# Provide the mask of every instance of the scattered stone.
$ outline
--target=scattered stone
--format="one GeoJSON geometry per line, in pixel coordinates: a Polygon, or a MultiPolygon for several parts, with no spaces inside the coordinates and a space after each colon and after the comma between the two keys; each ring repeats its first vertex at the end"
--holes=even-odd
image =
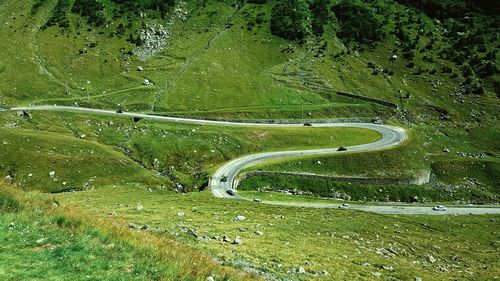
{"type": "Polygon", "coordinates": [[[179,212],[178,211],[177,216],[181,217],[185,215],[185,213],[183,212],[179,212]]]}
{"type": "Polygon", "coordinates": [[[187,226],[181,226],[181,227],[183,230],[184,231],[189,234],[195,237],[196,238],[200,237],[199,236],[193,229],[187,226]]]}
{"type": "Polygon", "coordinates": [[[139,202],[136,207],[137,212],[138,211],[142,211],[144,208],[139,202]]]}
{"type": "Polygon", "coordinates": [[[239,236],[237,236],[232,243],[232,244],[237,245],[242,243],[242,242],[239,236]]]}
{"type": "Polygon", "coordinates": [[[231,241],[229,237],[226,235],[224,235],[223,238],[223,242],[230,242],[231,241]]]}
{"type": "Polygon", "coordinates": [[[214,277],[210,276],[209,276],[205,279],[208,281],[215,281],[214,277]]]}
{"type": "Polygon", "coordinates": [[[397,60],[398,58],[399,57],[395,54],[391,56],[391,60],[397,60]]]}
{"type": "Polygon", "coordinates": [[[137,69],[139,71],[143,71],[144,69],[142,66],[138,66],[137,69]]]}
{"type": "Polygon", "coordinates": [[[304,268],[303,267],[299,267],[297,271],[298,274],[305,274],[306,272],[304,268]]]}
{"type": "Polygon", "coordinates": [[[428,261],[431,263],[435,263],[436,261],[436,259],[431,255],[428,256],[428,261]]]}
{"type": "Polygon", "coordinates": [[[42,244],[48,239],[46,238],[41,238],[37,240],[36,239],[36,243],[38,244],[42,244]]]}
{"type": "Polygon", "coordinates": [[[372,272],[372,275],[377,278],[379,278],[382,274],[379,272],[372,272]]]}
{"type": "Polygon", "coordinates": [[[53,209],[54,207],[54,209],[59,207],[59,204],[55,202],[54,201],[51,205],[53,209]]]}
{"type": "Polygon", "coordinates": [[[129,223],[128,226],[129,228],[134,229],[139,229],[139,225],[138,227],[137,225],[133,223],[129,223]]]}
{"type": "Polygon", "coordinates": [[[415,281],[422,281],[422,278],[420,277],[415,277],[415,281]]]}
{"type": "Polygon", "coordinates": [[[51,171],[50,173],[49,171],[49,176],[52,178],[56,177],[55,176],[55,171],[51,171]]]}
{"type": "Polygon", "coordinates": [[[394,270],[392,266],[387,266],[383,265],[382,268],[382,269],[390,271],[393,271],[394,270]]]}
{"type": "Polygon", "coordinates": [[[152,84],[151,83],[148,79],[145,79],[143,83],[143,85],[147,86],[152,84]]]}
{"type": "Polygon", "coordinates": [[[246,218],[247,217],[240,215],[238,215],[234,218],[239,221],[244,221],[246,218]]]}
{"type": "Polygon", "coordinates": [[[255,231],[255,234],[259,236],[263,236],[265,234],[261,231],[255,231]]]}
{"type": "Polygon", "coordinates": [[[451,151],[447,148],[445,148],[444,147],[443,152],[448,153],[451,151]]]}

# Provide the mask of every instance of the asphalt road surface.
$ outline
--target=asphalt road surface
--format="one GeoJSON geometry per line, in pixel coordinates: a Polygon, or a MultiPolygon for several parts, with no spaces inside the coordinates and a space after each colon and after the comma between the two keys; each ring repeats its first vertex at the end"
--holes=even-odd
{"type": "MultiPolygon", "coordinates": [[[[232,160],[218,169],[211,179],[209,185],[214,197],[247,200],[252,200],[240,196],[236,193],[238,173],[243,169],[269,160],[290,158],[299,156],[330,155],[352,152],[364,152],[391,148],[398,145],[405,140],[407,136],[404,129],[398,127],[368,123],[317,123],[312,125],[311,129],[318,127],[341,127],[360,128],[378,131],[383,136],[378,140],[371,143],[347,147],[347,151],[338,151],[338,148],[331,148],[307,150],[284,151],[260,153],[245,156],[232,160]]],[[[210,120],[162,116],[144,114],[77,107],[61,106],[29,106],[27,107],[0,108],[0,111],[65,111],[124,116],[167,121],[172,122],[206,125],[236,126],[249,127],[303,127],[305,124],[286,124],[218,121],[210,120]]],[[[389,214],[500,214],[500,208],[472,207],[468,206],[448,207],[446,211],[433,211],[431,207],[423,206],[395,206],[353,205],[349,209],[389,214]]],[[[281,202],[263,201],[255,204],[266,204],[295,207],[314,208],[337,208],[341,204],[336,204],[281,202]]]]}

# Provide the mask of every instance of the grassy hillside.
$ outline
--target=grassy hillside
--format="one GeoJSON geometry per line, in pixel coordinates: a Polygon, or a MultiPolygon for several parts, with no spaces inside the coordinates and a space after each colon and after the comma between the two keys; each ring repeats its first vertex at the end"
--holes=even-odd
{"type": "Polygon", "coordinates": [[[149,192],[142,189],[117,187],[97,189],[88,192],[59,194],[55,197],[62,203],[92,211],[99,217],[105,217],[108,212],[116,212],[117,217],[133,223],[161,229],[160,235],[176,239],[212,256],[224,264],[252,271],[259,271],[269,278],[276,277],[280,280],[364,280],[372,278],[379,273],[382,280],[412,280],[418,277],[424,279],[469,279],[472,275],[476,279],[490,279],[499,274],[498,269],[492,265],[498,262],[497,250],[498,216],[405,216],[383,215],[339,209],[314,209],[272,206],[249,202],[213,198],[209,192],[191,193],[182,195],[160,190],[149,192]],[[145,209],[139,212],[134,208],[138,201],[145,209]],[[238,235],[242,244],[231,244],[238,235]],[[245,216],[244,220],[235,219],[237,215],[245,216]],[[228,242],[222,242],[224,235],[228,236],[228,242]],[[306,273],[298,273],[301,266],[306,273]]]}
{"type": "Polygon", "coordinates": [[[244,180],[240,188],[244,190],[279,191],[296,191],[315,196],[346,198],[365,201],[403,201],[407,202],[426,201],[446,201],[482,203],[498,202],[498,184],[500,180],[497,172],[500,167],[497,154],[497,143],[487,143],[488,139],[464,141],[459,137],[454,139],[449,131],[450,136],[444,136],[431,131],[425,126],[415,126],[411,131],[409,140],[399,147],[393,149],[366,153],[347,153],[340,155],[317,157],[300,157],[286,161],[280,160],[269,162],[247,169],[251,170],[298,173],[310,173],[323,176],[369,178],[368,183],[360,183],[353,180],[340,181],[335,179],[311,178],[289,175],[273,175],[257,176],[244,180]],[[422,186],[392,183],[383,180],[414,179],[426,172],[430,172],[430,182],[422,186]],[[477,152],[474,147],[482,147],[482,152],[477,152]],[[424,134],[431,137],[427,139],[424,134]]]}
{"type": "MultiPolygon", "coordinates": [[[[394,149],[358,154],[294,159],[263,164],[256,169],[347,176],[408,178],[423,170],[431,171],[430,183],[422,186],[361,184],[285,176],[253,177],[241,183],[248,195],[288,200],[284,194],[254,192],[257,188],[269,190],[294,189],[308,194],[364,201],[452,201],[462,203],[499,203],[499,110],[500,16],[495,1],[452,0],[192,0],[21,0],[0,2],[0,107],[23,105],[66,105],[171,115],[234,119],[304,119],[381,116],[385,122],[407,128],[411,139],[394,149]]],[[[488,281],[498,277],[498,216],[390,216],[344,210],[285,208],[231,200],[217,200],[204,190],[214,170],[229,160],[247,154],[268,151],[346,146],[376,141],[381,135],[367,130],[306,127],[290,128],[247,128],[189,125],[125,117],[63,112],[0,112],[0,179],[0,238],[0,279],[62,280],[92,278],[108,280],[206,280],[212,274],[216,280],[255,280],[259,276],[273,280],[363,280],[380,277],[385,280],[475,279],[488,281]],[[244,215],[246,220],[235,220],[236,215],[244,215]],[[238,235],[241,243],[232,243],[238,235]]]]}
{"type": "Polygon", "coordinates": [[[3,261],[0,265],[0,277],[5,280],[66,280],[70,279],[129,280],[205,280],[209,275],[226,280],[256,280],[257,276],[251,276],[235,272],[217,265],[209,259],[171,240],[155,236],[145,232],[140,234],[126,228],[125,222],[119,226],[100,219],[96,221],[84,212],[62,207],[56,201],[37,194],[23,194],[3,182],[0,182],[0,238],[2,242],[0,257],[3,261]]]}
{"type": "Polygon", "coordinates": [[[209,174],[219,165],[228,160],[244,154],[266,151],[330,147],[360,144],[377,140],[380,136],[377,132],[353,128],[311,128],[307,127],[287,128],[250,128],[207,126],[179,124],[146,120],[132,120],[131,118],[99,115],[93,116],[70,113],[56,113],[32,112],[29,118],[19,116],[15,113],[1,113],[0,118],[0,146],[4,147],[0,152],[0,173],[8,177],[13,182],[28,189],[35,189],[47,191],[76,190],[88,189],[110,184],[136,184],[150,188],[175,188],[182,191],[189,191],[206,186],[209,174]]]}
{"type": "Polygon", "coordinates": [[[496,72],[498,38],[497,15],[487,15],[478,10],[467,12],[468,21],[457,16],[439,20],[423,11],[390,1],[369,1],[360,6],[357,1],[348,1],[340,6],[337,1],[315,1],[326,3],[321,21],[322,32],[309,35],[301,41],[284,39],[272,33],[271,23],[279,17],[273,9],[278,1],[264,1],[264,5],[235,1],[170,1],[161,9],[147,1],[99,1],[93,13],[82,10],[70,0],[40,2],[19,1],[2,4],[1,15],[8,27],[2,30],[2,38],[17,38],[2,45],[2,104],[83,104],[100,107],[115,108],[121,106],[129,109],[193,115],[252,117],[300,117],[304,111],[312,116],[372,116],[378,114],[397,118],[392,110],[358,100],[346,99],[335,95],[336,91],[350,92],[399,104],[413,121],[432,121],[443,116],[457,122],[469,121],[470,110],[485,110],[483,119],[496,118],[493,113],[498,76],[496,72]],[[349,17],[358,10],[362,11],[379,28],[373,31],[378,35],[372,38],[366,33],[357,34],[346,28],[365,24],[361,18],[349,17]],[[452,50],[461,43],[473,46],[467,50],[477,61],[458,62],[461,54],[452,50]],[[470,31],[461,39],[455,35],[468,27],[470,31]],[[143,85],[144,78],[150,80],[152,85],[143,85]]]}

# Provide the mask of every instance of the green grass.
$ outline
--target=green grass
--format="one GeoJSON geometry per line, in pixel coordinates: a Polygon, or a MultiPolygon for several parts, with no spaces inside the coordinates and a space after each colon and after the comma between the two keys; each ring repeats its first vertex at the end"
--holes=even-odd
{"type": "Polygon", "coordinates": [[[61,203],[88,209],[103,218],[106,213],[114,211],[119,217],[138,224],[145,224],[165,230],[163,236],[172,237],[238,268],[245,265],[286,278],[301,280],[328,280],[337,279],[364,280],[372,277],[372,272],[381,272],[383,279],[409,280],[419,277],[426,279],[467,279],[473,276],[477,279],[490,279],[499,274],[498,269],[491,266],[498,262],[496,235],[498,231],[498,216],[406,216],[380,215],[349,210],[327,209],[311,209],[270,206],[256,203],[217,199],[207,192],[186,194],[182,195],[164,191],[149,192],[141,188],[119,187],[108,187],[87,192],[61,194],[56,197],[61,203]],[[233,239],[238,235],[243,244],[233,245],[211,238],[225,235],[233,239]],[[208,239],[196,239],[179,226],[188,226],[199,235],[208,239]],[[382,248],[394,250],[397,254],[392,257],[375,253],[382,248]],[[302,266],[309,273],[303,276],[286,272],[302,266]],[[309,274],[327,270],[330,275],[313,277],[309,274]],[[136,211],[135,207],[138,202],[145,206],[143,211],[136,211]],[[246,220],[237,222],[234,218],[238,215],[246,216],[246,220]],[[438,259],[436,263],[429,263],[428,254],[438,259]],[[381,266],[392,266],[394,271],[384,270],[381,266]],[[261,237],[255,231],[264,232],[261,237]],[[447,271],[439,270],[446,267],[447,271]]]}
{"type": "MultiPolygon", "coordinates": [[[[478,102],[473,98],[463,105],[457,107],[448,93],[462,80],[439,74],[440,85],[436,92],[432,92],[433,74],[412,75],[416,70],[405,68],[405,60],[389,61],[394,52],[401,57],[401,51],[392,35],[373,49],[336,56],[346,48],[333,34],[334,24],[326,26],[324,37],[315,39],[311,44],[301,45],[270,35],[269,22],[273,2],[263,5],[247,4],[236,11],[228,1],[209,1],[203,4],[187,3],[188,18],[185,22],[174,16],[173,24],[169,29],[172,35],[166,50],[144,62],[126,53],[136,47],[125,40],[141,28],[142,20],[135,20],[131,12],[126,17],[116,17],[108,28],[91,27],[76,15],[69,15],[70,26],[66,31],[55,27],[39,29],[51,15],[55,1],[50,1],[38,8],[36,14],[31,14],[31,2],[3,3],[0,17],[9,24],[0,34],[4,38],[17,38],[2,42],[1,86],[4,90],[0,98],[0,104],[80,104],[96,107],[116,108],[120,106],[130,110],[154,110],[158,113],[173,113],[187,115],[234,118],[299,118],[303,115],[302,108],[313,117],[375,116],[395,117],[392,111],[365,102],[335,97],[333,91],[347,91],[398,103],[399,90],[413,94],[405,106],[419,121],[434,122],[439,115],[433,108],[444,108],[452,115],[453,120],[470,122],[467,114],[471,109],[486,108],[486,116],[494,111],[492,95],[487,95],[478,102]],[[383,75],[372,75],[373,70],[366,65],[370,62],[395,73],[390,77],[383,75]],[[263,13],[264,22],[248,30],[248,25],[258,13],[263,13]],[[127,26],[124,35],[114,34],[119,24],[127,26]],[[154,82],[155,86],[141,87],[142,81],[147,78],[154,82]],[[325,51],[320,53],[321,40],[327,43],[325,51]],[[142,72],[136,71],[138,64],[145,68],[142,72]],[[79,54],[84,47],[88,53],[79,54]]],[[[437,58],[441,48],[448,46],[444,39],[442,27],[424,15],[407,10],[405,6],[382,2],[377,2],[388,21],[385,29],[390,32],[398,20],[396,15],[401,14],[402,21],[412,17],[422,19],[425,31],[416,47],[423,48],[430,41],[426,31],[435,30],[435,49],[416,52],[415,67],[434,68],[433,64],[423,61],[423,56],[432,56],[441,64],[454,66],[449,61],[437,58]]],[[[104,0],[109,18],[117,5],[104,0]]],[[[146,23],[160,23],[155,12],[150,12],[146,23]]],[[[413,37],[418,29],[413,25],[405,31],[413,37]]]]}
{"type": "Polygon", "coordinates": [[[256,277],[251,277],[244,274],[237,274],[214,263],[204,256],[194,252],[189,248],[181,246],[173,241],[145,234],[140,235],[126,229],[126,225],[119,226],[108,224],[102,220],[98,221],[92,220],[82,212],[65,208],[61,211],[54,200],[46,200],[39,194],[22,194],[15,191],[12,187],[0,182],[0,234],[1,245],[0,250],[0,278],[4,280],[116,280],[205,280],[209,275],[226,280],[255,280],[256,277]]]}
{"type": "Polygon", "coordinates": [[[50,192],[64,190],[79,190],[90,189],[103,184],[112,184],[116,183],[129,184],[139,183],[143,185],[159,186],[163,184],[169,184],[168,180],[159,177],[152,172],[144,169],[126,157],[118,151],[93,141],[79,139],[72,135],[29,130],[0,128],[0,139],[2,148],[0,152],[0,172],[4,175],[10,175],[11,180],[27,190],[35,189],[50,192]],[[48,174],[55,171],[54,177],[48,174]]]}
{"type": "Polygon", "coordinates": [[[206,173],[230,159],[246,154],[266,151],[321,148],[360,144],[375,141],[380,137],[377,132],[353,128],[255,128],[204,126],[142,120],[136,123],[125,117],[96,115],[92,116],[72,113],[56,113],[32,112],[32,120],[27,120],[12,113],[1,113],[0,118],[5,126],[14,128],[1,128],[4,133],[0,137],[8,148],[1,151],[2,159],[0,168],[6,175],[10,170],[14,175],[15,181],[24,186],[53,191],[66,188],[61,184],[66,181],[68,187],[81,189],[82,185],[95,186],[116,183],[137,183],[154,187],[163,185],[172,186],[171,182],[179,182],[188,189],[193,189],[207,182],[206,173]],[[57,183],[47,174],[55,170],[57,183]]]}
{"type": "Polygon", "coordinates": [[[256,176],[242,181],[240,189],[245,190],[265,189],[269,191],[284,190],[301,191],[314,196],[346,198],[363,201],[387,201],[419,202],[434,201],[487,203],[498,202],[498,162],[496,157],[481,159],[468,158],[457,155],[458,152],[477,153],[476,147],[483,147],[482,151],[493,155],[496,150],[495,133],[484,134],[481,140],[460,141],[459,130],[448,129],[445,135],[425,126],[415,126],[410,132],[409,140],[400,146],[392,149],[365,153],[349,153],[338,155],[316,157],[299,157],[287,160],[274,160],[244,170],[308,173],[337,177],[365,177],[374,179],[372,183],[360,183],[331,179],[281,175],[256,176]],[[422,186],[397,184],[377,183],[377,179],[413,179],[421,175],[423,171],[431,171],[431,182],[422,186]],[[451,152],[443,152],[444,147],[451,152]]]}
{"type": "Polygon", "coordinates": [[[358,153],[349,153],[323,156],[303,157],[299,157],[289,160],[279,160],[268,162],[252,167],[251,170],[274,171],[301,172],[311,173],[323,175],[342,176],[349,176],[399,178],[409,178],[424,169],[428,168],[428,164],[424,158],[424,150],[420,140],[411,134],[408,140],[398,147],[378,151],[358,153]],[[414,161],[407,161],[412,158],[414,161]]]}
{"type": "Polygon", "coordinates": [[[242,190],[287,191],[311,196],[330,197],[347,200],[367,202],[405,202],[409,203],[418,202],[456,202],[481,204],[498,202],[498,196],[495,190],[490,190],[481,186],[468,185],[462,186],[446,186],[431,184],[420,185],[402,184],[394,184],[358,183],[354,181],[339,181],[335,179],[316,178],[285,175],[263,175],[249,178],[243,181],[238,188],[242,190]]]}

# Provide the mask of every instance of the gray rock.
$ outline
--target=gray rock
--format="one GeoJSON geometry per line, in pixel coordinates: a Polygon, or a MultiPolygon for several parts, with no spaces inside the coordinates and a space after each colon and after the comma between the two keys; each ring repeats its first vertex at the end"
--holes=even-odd
{"type": "Polygon", "coordinates": [[[255,231],[255,234],[259,236],[263,236],[265,234],[261,231],[255,231]]]}
{"type": "Polygon", "coordinates": [[[178,211],[177,216],[181,217],[185,215],[183,212],[179,212],[178,211]]]}
{"type": "Polygon", "coordinates": [[[379,278],[382,274],[379,272],[372,272],[372,276],[379,278]]]}
{"type": "Polygon", "coordinates": [[[138,211],[142,211],[144,208],[139,202],[136,207],[137,212],[138,211]]]}
{"type": "Polygon", "coordinates": [[[47,239],[48,238],[41,238],[35,241],[37,242],[35,243],[39,244],[39,245],[44,243],[47,239]]]}
{"type": "Polygon", "coordinates": [[[137,69],[139,71],[143,71],[144,69],[142,66],[138,66],[137,69]]]}
{"type": "Polygon", "coordinates": [[[238,215],[234,218],[239,221],[243,221],[246,220],[246,217],[241,215],[238,215]]]}
{"type": "Polygon", "coordinates": [[[242,242],[239,236],[237,236],[232,243],[233,244],[237,245],[242,243],[242,242]]]}
{"type": "Polygon", "coordinates": [[[205,279],[208,281],[215,281],[214,277],[210,276],[209,276],[205,279]]]}
{"type": "Polygon", "coordinates": [[[181,226],[182,229],[187,233],[195,237],[196,238],[200,237],[199,236],[192,228],[185,226],[181,226]]]}
{"type": "Polygon", "coordinates": [[[393,271],[393,267],[391,266],[387,266],[383,265],[382,267],[384,270],[393,271]]]}
{"type": "Polygon", "coordinates": [[[429,262],[431,263],[435,263],[436,261],[436,259],[431,255],[430,255],[427,257],[429,262]]]}
{"type": "Polygon", "coordinates": [[[299,267],[297,270],[297,273],[301,274],[305,274],[306,272],[304,268],[303,267],[299,267]]]}
{"type": "Polygon", "coordinates": [[[230,242],[231,241],[229,237],[226,235],[224,235],[223,238],[223,242],[230,242]]]}

